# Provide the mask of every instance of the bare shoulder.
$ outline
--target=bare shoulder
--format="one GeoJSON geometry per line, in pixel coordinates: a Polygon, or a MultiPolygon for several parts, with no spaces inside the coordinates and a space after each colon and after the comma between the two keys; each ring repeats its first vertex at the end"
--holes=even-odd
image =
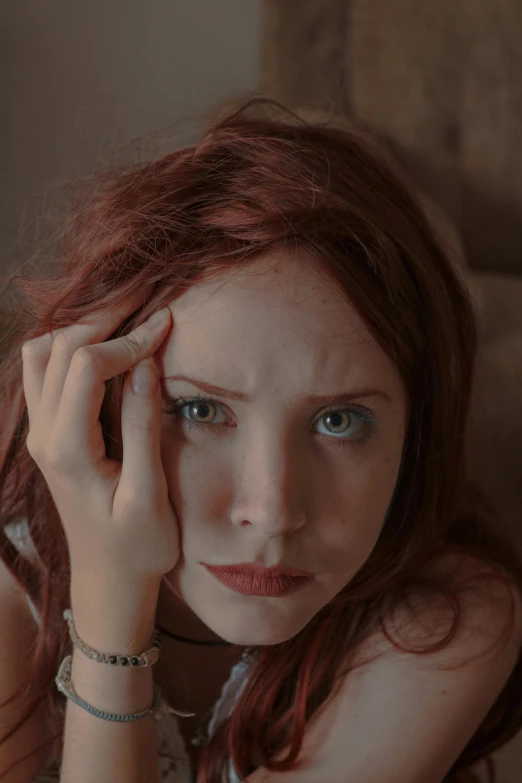
{"type": "MultiPolygon", "coordinates": [[[[26,678],[29,662],[29,653],[35,642],[37,635],[37,626],[24,594],[4,563],[0,560],[0,625],[2,632],[0,647],[0,723],[3,728],[2,737],[17,723],[20,709],[20,702],[18,698],[9,701],[18,687],[26,678]]],[[[21,758],[50,738],[50,734],[44,712],[41,708],[35,715],[7,740],[0,742],[0,778],[14,762],[21,758]]],[[[16,767],[16,782],[32,781],[45,763],[49,750],[36,753],[16,767]]],[[[31,688],[36,688],[37,684],[33,682],[31,688]]]]}
{"type": "Polygon", "coordinates": [[[429,590],[425,593],[410,597],[409,601],[399,606],[393,617],[387,618],[386,627],[394,640],[417,649],[416,653],[403,653],[380,629],[367,639],[351,660],[357,665],[371,659],[376,655],[419,668],[468,665],[487,666],[503,655],[508,666],[514,667],[522,646],[522,596],[511,576],[506,572],[470,554],[447,552],[426,570],[424,575],[439,580],[443,588],[442,592],[429,590]],[[434,646],[434,651],[419,655],[418,651],[434,646]],[[448,636],[454,626],[452,636],[448,636]]]}
{"type": "Polygon", "coordinates": [[[370,783],[385,780],[393,783],[440,783],[472,737],[498,698],[519,660],[522,646],[522,600],[513,582],[497,578],[494,569],[473,556],[446,555],[434,565],[434,572],[456,590],[459,606],[457,631],[448,643],[437,645],[446,635],[452,624],[453,614],[445,600],[415,600],[401,608],[387,627],[393,639],[410,648],[434,648],[429,654],[401,650],[379,629],[364,641],[356,655],[345,659],[337,686],[308,722],[299,759],[302,767],[294,772],[270,775],[265,769],[251,775],[252,783],[310,783],[314,780],[334,781],[346,779],[370,783]]]}
{"type": "Polygon", "coordinates": [[[343,768],[349,758],[356,772],[358,762],[371,781],[389,773],[390,781],[439,782],[450,769],[496,701],[520,659],[522,647],[522,598],[511,578],[502,579],[495,568],[471,555],[446,554],[434,566],[434,574],[456,591],[458,610],[456,630],[450,640],[439,647],[453,624],[454,614],[446,599],[414,602],[399,611],[390,629],[401,631],[397,639],[421,650],[433,647],[433,651],[426,654],[398,649],[380,629],[363,644],[357,659],[370,662],[341,679],[339,688],[312,729],[309,741],[317,752],[343,768]],[[385,751],[381,761],[371,755],[375,741],[385,751]]]}
{"type": "MultiPolygon", "coordinates": [[[[487,652],[490,648],[493,654],[497,654],[496,645],[507,645],[514,653],[522,647],[522,595],[512,576],[504,569],[470,554],[450,552],[439,558],[432,568],[434,575],[440,578],[443,585],[447,585],[457,601],[458,615],[457,632],[448,645],[448,656],[459,651],[466,655],[474,650],[478,653],[484,652],[487,658],[487,652]]],[[[433,621],[433,631],[437,631],[436,620],[443,615],[442,606],[446,606],[446,615],[450,605],[447,600],[443,602],[439,601],[438,605],[429,606],[424,613],[424,624],[422,612],[416,617],[422,627],[433,621]]]]}

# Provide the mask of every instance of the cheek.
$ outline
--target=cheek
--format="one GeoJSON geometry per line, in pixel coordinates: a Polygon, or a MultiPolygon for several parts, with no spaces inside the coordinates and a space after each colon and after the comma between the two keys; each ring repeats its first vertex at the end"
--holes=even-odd
{"type": "Polygon", "coordinates": [[[226,488],[231,480],[230,471],[216,471],[216,462],[210,455],[196,454],[193,450],[183,449],[183,444],[172,442],[172,433],[164,435],[161,446],[161,457],[171,501],[174,505],[182,526],[185,515],[195,520],[202,519],[219,519],[223,518],[227,500],[226,488]]]}
{"type": "Polygon", "coordinates": [[[320,513],[321,524],[314,530],[324,551],[329,553],[331,571],[337,573],[354,572],[362,566],[375,546],[383,527],[388,509],[393,497],[398,475],[399,467],[394,460],[376,459],[360,465],[359,469],[344,471],[342,481],[339,476],[330,487],[331,492],[329,504],[324,504],[320,513]]]}
{"type": "Polygon", "coordinates": [[[359,570],[370,555],[378,539],[382,526],[382,519],[352,510],[348,515],[338,517],[329,524],[325,519],[320,527],[316,529],[314,537],[314,547],[316,551],[324,553],[325,571],[334,576],[338,575],[344,582],[359,570]]]}

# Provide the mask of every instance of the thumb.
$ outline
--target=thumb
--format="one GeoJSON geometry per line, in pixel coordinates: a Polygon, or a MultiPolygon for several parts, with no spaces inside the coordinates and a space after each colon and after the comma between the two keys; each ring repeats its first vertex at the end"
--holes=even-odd
{"type": "Polygon", "coordinates": [[[119,484],[124,492],[140,497],[144,491],[148,496],[162,487],[163,468],[161,458],[161,396],[158,375],[154,360],[150,357],[139,362],[130,373],[124,388],[121,413],[121,424],[123,457],[119,484]]]}

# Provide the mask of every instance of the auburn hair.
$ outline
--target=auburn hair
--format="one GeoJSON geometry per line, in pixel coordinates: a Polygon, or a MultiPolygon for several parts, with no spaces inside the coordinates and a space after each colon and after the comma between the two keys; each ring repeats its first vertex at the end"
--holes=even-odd
{"type": "MultiPolygon", "coordinates": [[[[69,598],[69,559],[60,519],[43,476],[27,450],[28,419],[23,389],[21,346],[26,341],[77,321],[103,307],[115,306],[140,287],[151,286],[152,294],[145,305],[123,322],[112,337],[126,333],[198,282],[222,275],[276,250],[283,265],[286,258],[313,259],[348,296],[381,347],[398,367],[407,390],[411,411],[399,482],[382,531],[373,552],[355,577],[294,637],[282,644],[252,648],[252,669],[231,715],[220,725],[203,751],[197,783],[213,783],[224,778],[228,757],[243,778],[262,765],[273,771],[291,770],[299,754],[307,722],[333,690],[339,667],[379,628],[397,649],[424,655],[445,648],[459,630],[458,587],[426,568],[446,551],[475,556],[487,566],[488,579],[502,580],[509,589],[514,619],[514,589],[522,593],[522,563],[492,508],[468,473],[465,439],[477,348],[476,312],[465,279],[453,262],[412,181],[370,128],[351,122],[291,111],[278,102],[256,95],[211,116],[198,141],[150,161],[111,167],[77,188],[75,199],[54,237],[51,274],[41,263],[9,278],[25,299],[10,330],[0,369],[0,405],[3,431],[0,441],[0,544],[2,560],[39,611],[41,623],[27,679],[9,701],[38,681],[38,692],[2,741],[6,741],[45,701],[58,748],[63,734],[65,699],[57,690],[53,679],[70,643],[63,613],[69,598]],[[421,648],[405,645],[392,637],[385,623],[398,607],[407,605],[412,596],[442,596],[452,612],[450,627],[442,639],[421,648]],[[24,557],[10,542],[5,525],[25,518],[39,560],[24,557]],[[285,758],[272,758],[287,749],[285,758]]],[[[510,679],[445,779],[451,782],[512,738],[522,726],[522,660],[520,656],[510,679]]],[[[100,416],[109,458],[121,440],[117,418],[125,377],[110,380],[100,416]]]]}

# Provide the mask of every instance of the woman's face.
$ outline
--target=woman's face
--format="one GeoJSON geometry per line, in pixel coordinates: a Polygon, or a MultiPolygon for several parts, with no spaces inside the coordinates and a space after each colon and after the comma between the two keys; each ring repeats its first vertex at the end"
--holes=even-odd
{"type": "Polygon", "coordinates": [[[171,499],[179,520],[182,552],[179,562],[165,578],[182,600],[169,592],[170,629],[204,638],[220,637],[238,645],[270,645],[286,641],[298,633],[358,572],[376,544],[398,477],[408,413],[406,395],[399,372],[372,337],[358,314],[309,259],[298,263],[266,257],[216,281],[199,284],[170,304],[175,325],[157,357],[164,390],[162,457],[171,499]],[[227,565],[254,561],[265,566],[280,564],[313,573],[313,578],[298,590],[281,597],[243,595],[222,584],[201,564],[227,565]],[[190,400],[199,395],[212,400],[186,405],[174,415],[165,412],[172,398],[190,400]],[[205,382],[241,394],[241,399],[204,390],[205,382]],[[170,376],[182,374],[202,381],[166,380],[170,376]],[[310,395],[326,395],[332,402],[306,399],[310,395]]]}

